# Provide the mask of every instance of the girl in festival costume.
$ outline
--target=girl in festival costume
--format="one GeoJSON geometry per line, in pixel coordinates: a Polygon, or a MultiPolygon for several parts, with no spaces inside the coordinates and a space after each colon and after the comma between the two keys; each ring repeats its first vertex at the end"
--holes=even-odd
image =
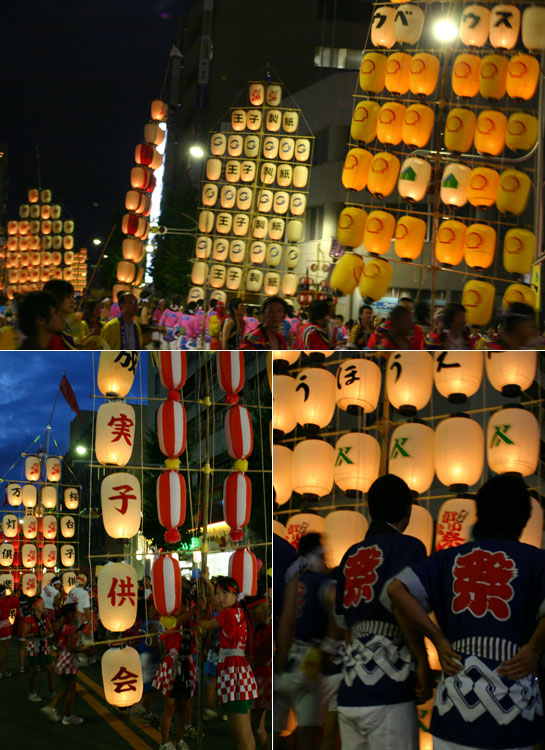
{"type": "Polygon", "coordinates": [[[52,698],[54,693],[54,670],[53,661],[49,651],[49,638],[52,634],[51,625],[43,613],[44,605],[43,599],[37,595],[31,602],[31,613],[23,622],[23,636],[26,640],[26,653],[30,669],[29,674],[30,689],[28,700],[32,702],[39,702],[43,699],[36,693],[36,678],[39,667],[46,667],[49,692],[48,698],[52,698]]]}
{"type": "Polygon", "coordinates": [[[201,576],[208,589],[212,605],[219,612],[214,618],[200,623],[200,629],[205,630],[219,629],[219,657],[217,683],[219,701],[227,714],[232,733],[235,739],[237,750],[255,750],[255,743],[250,716],[250,702],[258,698],[258,693],[255,678],[246,658],[245,652],[248,635],[248,623],[244,612],[238,603],[239,586],[233,578],[221,576],[217,578],[215,590],[210,581],[206,570],[201,576]]]}
{"type": "Polygon", "coordinates": [[[76,605],[72,603],[64,605],[62,612],[62,620],[58,642],[58,650],[55,668],[56,673],[60,675],[64,683],[64,689],[55,695],[49,705],[43,707],[41,711],[53,722],[61,721],[56,709],[56,705],[64,699],[64,716],[61,722],[65,725],[74,725],[82,723],[83,719],[73,714],[73,707],[76,689],[76,678],[79,665],[77,655],[79,653],[88,653],[93,648],[89,646],[83,647],[78,646],[78,636],[76,623],[78,616],[76,605]]]}

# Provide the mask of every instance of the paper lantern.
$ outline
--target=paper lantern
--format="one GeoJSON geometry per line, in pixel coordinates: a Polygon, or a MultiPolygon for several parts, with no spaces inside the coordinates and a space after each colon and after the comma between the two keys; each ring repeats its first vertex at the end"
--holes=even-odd
{"type": "Polygon", "coordinates": [[[61,463],[59,457],[48,457],[46,461],[46,475],[47,481],[59,481],[61,473],[61,463]]]}
{"type": "Polygon", "coordinates": [[[402,414],[412,416],[419,410],[425,407],[431,397],[433,382],[433,359],[428,352],[402,352],[389,354],[386,377],[386,384],[388,399],[393,406],[402,414]]]}
{"type": "Polygon", "coordinates": [[[23,567],[28,568],[32,568],[38,563],[37,556],[37,550],[36,545],[28,543],[22,544],[21,556],[21,560],[23,567]]]}
{"type": "Polygon", "coordinates": [[[467,415],[462,414],[442,420],[438,425],[435,432],[435,454],[436,472],[438,480],[453,491],[465,491],[479,481],[482,475],[484,460],[484,434],[481,426],[467,415]]]}
{"type": "Polygon", "coordinates": [[[106,629],[115,633],[120,633],[132,627],[136,619],[138,594],[138,581],[135,569],[129,564],[122,562],[109,563],[101,567],[98,573],[97,590],[98,606],[101,621],[106,629]]]}
{"type": "Polygon", "coordinates": [[[382,298],[388,289],[392,278],[393,270],[388,262],[379,258],[372,258],[364,263],[359,283],[359,288],[360,294],[364,299],[368,299],[376,301],[382,298]]]}
{"type": "Polygon", "coordinates": [[[76,573],[73,570],[62,573],[62,584],[64,593],[68,594],[72,588],[74,588],[76,584],[76,573]]]}
{"type": "Polygon", "coordinates": [[[352,148],[347,154],[344,164],[342,175],[342,183],[345,188],[351,192],[357,192],[362,190],[366,187],[369,169],[372,158],[372,154],[370,152],[360,148],[352,148]]]}
{"type": "Polygon", "coordinates": [[[74,565],[76,557],[75,553],[75,549],[72,545],[68,544],[63,544],[60,549],[60,556],[62,565],[66,567],[70,567],[74,565]]]}
{"type": "Polygon", "coordinates": [[[539,424],[535,416],[529,411],[517,405],[517,407],[506,407],[494,413],[488,421],[487,432],[487,456],[489,469],[499,474],[509,472],[517,473],[525,477],[533,475],[536,471],[539,463],[540,443],[540,431],[539,424]]]}
{"type": "Polygon", "coordinates": [[[250,479],[242,472],[236,471],[228,475],[223,486],[223,506],[224,520],[231,527],[230,535],[231,541],[240,541],[243,537],[243,533],[242,528],[248,524],[250,517],[252,501],[252,487],[250,479]]]}
{"type": "Polygon", "coordinates": [[[315,533],[322,534],[324,530],[324,519],[319,515],[312,513],[300,513],[291,517],[287,524],[286,540],[297,549],[301,538],[308,533],[315,533]]]}
{"type": "Polygon", "coordinates": [[[17,507],[21,505],[23,497],[23,490],[19,484],[13,483],[9,483],[6,488],[6,496],[8,503],[11,507],[17,507]]]}
{"type": "Polygon", "coordinates": [[[463,260],[464,254],[464,245],[467,226],[458,220],[448,220],[441,223],[436,236],[434,252],[438,262],[448,267],[458,265],[463,260]]]}
{"type": "Polygon", "coordinates": [[[401,197],[410,202],[416,202],[422,200],[427,193],[431,177],[431,166],[429,162],[424,159],[413,157],[406,158],[401,166],[398,184],[398,191],[401,197]]]}
{"type": "Polygon", "coordinates": [[[493,205],[496,201],[499,187],[500,177],[499,173],[495,170],[484,167],[479,167],[472,170],[469,181],[467,194],[469,203],[478,208],[486,208],[493,205]]]}
{"type": "Polygon", "coordinates": [[[30,597],[35,596],[37,592],[37,578],[35,574],[31,573],[26,573],[22,575],[21,585],[21,589],[25,596],[30,597]]]}
{"type": "MultiPolygon", "coordinates": [[[[277,535],[284,539],[286,538],[286,535],[287,531],[285,526],[279,522],[274,519],[273,520],[273,534],[277,535]]],[[[0,578],[0,581],[2,581],[2,578],[0,578]]]]}
{"type": "Polygon", "coordinates": [[[409,89],[409,76],[412,57],[406,53],[400,52],[395,52],[388,57],[385,73],[385,86],[388,91],[396,95],[405,95],[409,89]]]}
{"type": "Polygon", "coordinates": [[[217,156],[221,156],[225,153],[227,141],[226,135],[222,133],[214,133],[211,137],[210,146],[210,150],[212,155],[217,156]]]}
{"type": "Polygon", "coordinates": [[[335,409],[336,378],[329,370],[319,368],[306,368],[301,370],[295,379],[294,404],[295,417],[298,423],[307,429],[315,431],[328,425],[332,419],[335,409]]]}
{"type": "Polygon", "coordinates": [[[33,482],[38,481],[41,473],[40,460],[36,455],[30,455],[25,458],[25,476],[28,481],[33,482]]]}
{"type": "Polygon", "coordinates": [[[44,508],[51,509],[55,508],[57,504],[57,488],[53,485],[43,485],[40,491],[41,497],[41,502],[44,508]]]}
{"type": "Polygon", "coordinates": [[[226,212],[221,212],[216,215],[216,232],[219,234],[230,234],[232,229],[233,214],[226,212]]]}
{"type": "Polygon", "coordinates": [[[469,326],[486,326],[492,318],[494,306],[495,289],[492,284],[474,279],[472,279],[464,285],[462,296],[462,303],[466,311],[466,324],[469,326]]]}
{"type": "Polygon", "coordinates": [[[335,446],[335,459],[333,472],[335,484],[344,492],[359,492],[366,493],[374,481],[378,478],[380,469],[380,445],[376,439],[368,434],[359,432],[345,434],[338,439],[335,446]]]}
{"type": "Polygon", "coordinates": [[[519,216],[525,211],[530,195],[532,187],[532,182],[529,176],[525,173],[515,169],[507,169],[501,173],[499,183],[496,201],[496,207],[500,213],[506,213],[519,216]]]}
{"type": "Polygon", "coordinates": [[[507,122],[506,143],[507,147],[514,151],[528,151],[534,146],[537,140],[539,128],[538,120],[532,115],[521,112],[511,114],[507,122]]]}
{"type": "Polygon", "coordinates": [[[402,127],[406,111],[406,107],[399,102],[392,101],[385,104],[381,107],[377,125],[377,138],[382,143],[395,146],[399,144],[402,139],[402,127]]]}
{"type": "Polygon", "coordinates": [[[248,272],[246,280],[246,287],[247,291],[254,292],[259,292],[261,288],[263,279],[263,274],[260,270],[252,269],[248,272]]]}
{"type": "Polygon", "coordinates": [[[434,55],[424,52],[420,52],[413,56],[410,68],[409,82],[409,86],[412,93],[419,96],[431,96],[436,89],[440,68],[439,58],[434,55]]]}
{"type": "Polygon", "coordinates": [[[229,247],[229,243],[226,239],[220,238],[216,238],[213,242],[212,256],[214,260],[224,261],[227,257],[229,247]]]}
{"type": "MultiPolygon", "coordinates": [[[[127,238],[122,241],[122,254],[124,259],[139,263],[145,254],[144,243],[134,238],[127,238]]],[[[60,257],[59,262],[60,264],[60,257]]]]}
{"type": "Polygon", "coordinates": [[[413,104],[408,107],[405,116],[402,129],[402,137],[403,141],[406,145],[420,148],[424,148],[428,143],[431,137],[435,119],[434,111],[429,106],[421,104],[413,104]]]}
{"type": "Polygon", "coordinates": [[[294,448],[292,458],[292,484],[293,490],[309,499],[313,499],[327,495],[331,492],[333,485],[333,469],[335,458],[335,452],[333,446],[324,441],[311,439],[300,442],[294,448]]]}
{"type": "MultiPolygon", "coordinates": [[[[6,588],[6,596],[9,596],[13,593],[15,584],[14,583],[14,576],[8,573],[0,573],[0,584],[6,588]]],[[[15,612],[11,609],[8,616],[11,626],[15,621],[15,612]]]]}
{"type": "Polygon", "coordinates": [[[537,364],[537,352],[533,351],[511,352],[487,352],[485,361],[487,377],[491,385],[505,396],[510,398],[518,396],[529,388],[535,379],[537,364]]]}
{"type": "Polygon", "coordinates": [[[394,246],[396,255],[405,261],[410,261],[417,258],[421,255],[426,237],[427,227],[425,220],[410,216],[403,216],[397,221],[395,233],[395,242],[394,246]]]}
{"type": "Polygon", "coordinates": [[[490,24],[490,10],[482,5],[473,4],[465,7],[461,16],[460,29],[460,40],[465,46],[482,47],[488,40],[490,24]]]}
{"type": "Polygon", "coordinates": [[[472,529],[477,520],[476,503],[474,499],[467,497],[450,498],[442,504],[438,512],[435,539],[435,551],[459,546],[471,540],[472,529]]]}
{"type": "Polygon", "coordinates": [[[133,407],[122,402],[113,401],[100,406],[97,413],[95,437],[95,445],[96,459],[100,464],[123,466],[127,464],[132,454],[135,426],[135,412],[133,407]]]}
{"type": "Polygon", "coordinates": [[[335,264],[330,278],[329,285],[335,294],[344,295],[350,295],[356,287],[360,279],[363,266],[363,259],[357,254],[346,252],[335,264]]]}
{"type": "Polygon", "coordinates": [[[458,96],[462,98],[473,98],[478,94],[479,88],[479,76],[481,64],[481,58],[477,55],[463,53],[456,56],[453,64],[451,81],[453,92],[458,96]]]}
{"type": "Polygon", "coordinates": [[[310,140],[305,138],[298,138],[295,143],[295,160],[302,162],[307,161],[310,157],[310,140]]]}
{"type": "Polygon", "coordinates": [[[34,515],[25,515],[23,519],[23,535],[25,539],[36,539],[38,532],[38,518],[34,515]]]}
{"type": "Polygon", "coordinates": [[[360,67],[359,80],[360,88],[365,92],[378,94],[383,90],[385,81],[385,74],[387,62],[387,58],[384,54],[372,52],[364,55],[360,67]]]}
{"type": "Polygon", "coordinates": [[[63,515],[60,520],[60,524],[61,532],[63,538],[73,538],[75,534],[75,519],[71,516],[67,516],[63,515]]]}
{"type": "Polygon", "coordinates": [[[528,101],[535,95],[539,83],[540,71],[540,63],[535,57],[525,54],[517,54],[510,59],[507,69],[506,82],[506,89],[508,96],[516,100],[528,101]]]}
{"type": "Polygon", "coordinates": [[[345,554],[351,547],[364,539],[368,529],[368,522],[361,512],[348,510],[332,511],[324,518],[324,530],[323,528],[326,565],[332,569],[337,568],[345,554]]]}
{"type": "Polygon", "coordinates": [[[165,616],[172,614],[178,610],[181,604],[181,576],[178,560],[170,555],[161,555],[154,563],[152,569],[152,586],[154,603],[159,612],[165,616]]]}
{"type": "Polygon", "coordinates": [[[187,366],[186,353],[182,351],[178,352],[158,352],[157,357],[157,363],[161,384],[168,390],[180,390],[184,385],[186,381],[187,371],[187,366]]]}
{"type": "Polygon", "coordinates": [[[265,274],[263,286],[263,290],[266,295],[269,296],[277,295],[280,290],[280,274],[273,272],[269,272],[265,274]]]}
{"type": "Polygon", "coordinates": [[[496,54],[490,54],[483,57],[481,63],[479,86],[479,93],[486,99],[493,99],[497,100],[503,98],[506,92],[506,80],[508,63],[509,61],[507,57],[496,54]]]}
{"type": "Polygon", "coordinates": [[[210,270],[209,283],[212,288],[217,289],[223,287],[225,283],[227,270],[225,266],[218,264],[214,264],[210,266],[210,270]]]}
{"type": "Polygon", "coordinates": [[[370,165],[367,188],[371,194],[378,198],[387,197],[392,193],[396,186],[400,168],[400,160],[394,155],[387,152],[379,152],[374,155],[370,165]]]}
{"type": "Polygon", "coordinates": [[[373,211],[368,215],[363,234],[363,243],[367,251],[371,254],[381,255],[388,251],[395,231],[395,219],[393,215],[383,211],[373,211]]]}
{"type": "Polygon", "coordinates": [[[431,552],[433,541],[433,518],[427,509],[418,505],[413,504],[411,510],[411,516],[409,524],[403,533],[408,536],[412,536],[420,540],[424,544],[428,556],[431,552]]]}
{"type": "Polygon", "coordinates": [[[97,378],[97,384],[100,391],[106,396],[110,398],[114,397],[123,398],[129,393],[133,383],[138,361],[138,352],[117,351],[111,352],[104,351],[100,354],[97,378]]]}
{"type": "Polygon", "coordinates": [[[351,123],[350,135],[353,140],[368,143],[374,140],[376,136],[380,106],[377,102],[371,101],[364,101],[357,104],[354,111],[351,123]]]}
{"type": "Polygon", "coordinates": [[[279,106],[281,103],[282,93],[282,89],[281,85],[277,84],[268,84],[266,88],[266,102],[267,106],[279,106]]]}
{"type": "Polygon", "coordinates": [[[295,142],[293,138],[282,138],[279,143],[279,158],[284,161],[289,161],[293,160],[295,151],[295,142]]]}
{"type": "Polygon", "coordinates": [[[249,411],[246,407],[239,405],[234,405],[227,410],[224,421],[226,441],[228,454],[235,460],[241,459],[245,459],[252,453],[253,447],[253,429],[249,411]]]}
{"type": "Polygon", "coordinates": [[[110,648],[103,654],[101,662],[102,678],[104,690],[104,697],[109,704],[122,708],[128,707],[140,701],[143,693],[143,687],[142,668],[138,651],[130,646],[122,648],[110,648]]]}
{"type": "Polygon", "coordinates": [[[298,165],[293,168],[293,184],[295,188],[299,189],[306,188],[308,181],[309,171],[308,167],[302,165],[298,165]]]}
{"type": "Polygon", "coordinates": [[[476,115],[470,110],[462,108],[453,108],[448,113],[445,125],[444,134],[444,142],[447,150],[456,152],[465,153],[470,149],[473,143],[474,135],[476,124],[476,115]]]}
{"type": "Polygon", "coordinates": [[[394,7],[382,6],[375,9],[373,15],[371,22],[371,41],[374,46],[389,49],[394,46],[395,42],[394,27],[396,11],[394,7]]]}
{"type": "Polygon", "coordinates": [[[170,458],[178,457],[185,450],[186,444],[186,437],[187,423],[185,409],[183,405],[178,401],[170,399],[161,404],[157,412],[157,429],[160,451],[166,456],[170,458]]]}
{"type": "Polygon", "coordinates": [[[398,43],[413,45],[418,43],[422,32],[424,21],[424,11],[417,6],[408,4],[402,4],[397,7],[395,18],[394,27],[395,38],[398,43]]]}
{"type": "Polygon", "coordinates": [[[120,283],[127,284],[132,284],[136,278],[137,268],[135,264],[129,261],[120,261],[117,265],[117,279],[120,283]]]}
{"type": "Polygon", "coordinates": [[[246,596],[254,596],[257,591],[257,560],[254,554],[248,549],[239,548],[230,557],[228,570],[229,576],[235,579],[239,586],[240,593],[246,596]]]}
{"type": "Polygon", "coordinates": [[[467,229],[464,241],[464,258],[468,266],[475,269],[480,270],[490,267],[494,259],[496,243],[496,231],[490,226],[482,224],[472,224],[467,229]]]}
{"type": "Polygon", "coordinates": [[[18,518],[15,514],[7,513],[3,515],[2,524],[2,531],[5,538],[13,538],[18,536],[19,530],[19,525],[18,518]]]}
{"type": "Polygon", "coordinates": [[[79,506],[79,491],[76,487],[71,487],[64,490],[64,506],[69,510],[76,510],[79,506]]]}
{"type": "Polygon", "coordinates": [[[282,247],[280,244],[272,243],[267,245],[266,262],[269,267],[276,267],[280,264],[282,257],[282,247]]]}
{"type": "Polygon", "coordinates": [[[479,390],[482,380],[484,363],[482,354],[478,352],[436,352],[435,357],[434,379],[437,390],[452,403],[463,403],[479,390]]]}
{"type": "Polygon", "coordinates": [[[193,264],[191,274],[191,280],[192,284],[201,285],[205,283],[207,277],[208,271],[208,266],[206,262],[198,261],[193,264]]]}
{"type": "Polygon", "coordinates": [[[14,563],[14,559],[15,551],[14,544],[4,542],[0,544],[0,565],[4,567],[11,567],[14,563]]]}
{"type": "Polygon", "coordinates": [[[287,447],[280,445],[273,445],[273,477],[274,501],[279,505],[285,504],[290,499],[292,492],[291,474],[292,456],[292,451],[287,447]]]}
{"type": "Polygon", "coordinates": [[[227,147],[228,155],[237,157],[242,155],[243,145],[243,137],[239,135],[230,135],[228,138],[227,147]]]}
{"type": "Polygon", "coordinates": [[[168,106],[165,102],[158,100],[154,100],[151,104],[151,119],[158,122],[166,122],[168,117],[168,106]]]}
{"type": "Polygon", "coordinates": [[[500,112],[492,110],[483,110],[478,116],[474,137],[474,143],[476,150],[483,154],[489,154],[497,157],[504,149],[507,124],[506,116],[500,112]]]}
{"type": "Polygon", "coordinates": [[[362,209],[351,206],[344,208],[339,215],[337,231],[338,240],[341,245],[352,247],[358,247],[362,242],[364,229],[367,218],[367,213],[362,209]]]}
{"type": "Polygon", "coordinates": [[[536,238],[534,233],[528,230],[521,228],[514,228],[507,231],[504,239],[503,258],[503,263],[505,270],[511,273],[522,274],[529,273],[534,259],[536,247],[536,238]]]}
{"type": "Polygon", "coordinates": [[[535,5],[524,8],[522,16],[522,40],[525,47],[530,50],[541,50],[545,49],[545,8],[535,5]]]}
{"type": "Polygon", "coordinates": [[[411,421],[396,427],[390,436],[389,457],[389,472],[403,479],[414,493],[421,494],[427,491],[431,485],[435,476],[434,453],[434,432],[431,427],[418,421],[411,421]]]}
{"type": "Polygon", "coordinates": [[[337,369],[336,380],[336,404],[338,408],[351,414],[373,413],[377,406],[381,385],[381,377],[380,370],[376,363],[367,359],[345,359],[337,369]]]}
{"type": "Polygon", "coordinates": [[[175,471],[164,471],[158,477],[156,487],[157,510],[159,522],[167,529],[164,535],[165,541],[170,544],[174,544],[180,540],[180,535],[177,529],[184,523],[186,514],[186,484],[183,475],[175,471]]]}
{"type": "Polygon", "coordinates": [[[281,288],[283,296],[287,297],[291,297],[295,295],[297,290],[298,283],[297,278],[295,274],[284,274],[282,278],[282,284],[281,288]]]}
{"type": "Polygon", "coordinates": [[[102,480],[101,489],[101,504],[104,527],[106,532],[110,537],[120,539],[130,539],[137,533],[140,527],[141,511],[141,496],[139,480],[131,474],[123,472],[118,472],[107,476],[102,480]]]}
{"type": "Polygon", "coordinates": [[[264,101],[265,91],[263,84],[255,83],[251,83],[249,89],[249,93],[250,101],[253,106],[258,106],[262,105],[264,101]]]}
{"type": "MultiPolygon", "coordinates": [[[[149,223],[146,219],[133,214],[125,214],[122,219],[122,232],[126,235],[132,236],[140,239],[144,239],[147,237],[149,229],[149,223]]],[[[57,248],[54,241],[53,246],[56,249],[60,249],[60,244],[57,248]]]]}
{"type": "Polygon", "coordinates": [[[519,10],[515,5],[507,4],[499,4],[493,6],[491,10],[489,34],[489,39],[492,46],[496,48],[507,49],[513,49],[517,42],[521,21],[521,15],[519,10]]]}

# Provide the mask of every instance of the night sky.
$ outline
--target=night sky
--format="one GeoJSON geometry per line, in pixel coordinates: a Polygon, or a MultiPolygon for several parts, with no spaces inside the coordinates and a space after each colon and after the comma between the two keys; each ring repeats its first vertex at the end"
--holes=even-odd
{"type": "Polygon", "coordinates": [[[106,238],[116,212],[123,209],[136,145],[142,140],[144,126],[150,118],[149,109],[151,101],[159,96],[174,38],[176,19],[192,4],[192,0],[22,0],[3,4],[0,31],[0,76],[3,104],[0,126],[0,143],[7,144],[9,155],[8,219],[15,218],[19,203],[26,202],[27,188],[39,186],[35,143],[39,145],[42,188],[52,188],[54,201],[63,205],[63,217],[76,220],[76,247],[87,246],[94,236],[106,238]]]}

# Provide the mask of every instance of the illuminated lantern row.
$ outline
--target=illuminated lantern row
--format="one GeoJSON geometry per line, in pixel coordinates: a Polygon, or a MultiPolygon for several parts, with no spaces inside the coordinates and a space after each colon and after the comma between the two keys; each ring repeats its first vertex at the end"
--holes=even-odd
{"type": "Polygon", "coordinates": [[[229,559],[229,576],[235,579],[239,586],[240,593],[246,596],[254,596],[257,591],[257,560],[255,556],[249,549],[239,548],[232,553],[229,559]]]}

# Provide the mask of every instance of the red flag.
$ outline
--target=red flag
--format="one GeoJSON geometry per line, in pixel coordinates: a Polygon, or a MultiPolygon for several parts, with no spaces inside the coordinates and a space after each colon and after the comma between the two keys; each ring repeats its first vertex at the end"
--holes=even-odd
{"type": "Polygon", "coordinates": [[[64,373],[60,383],[59,389],[66,401],[72,410],[77,414],[80,419],[82,418],[76,397],[70,384],[65,374],[64,373]]]}

